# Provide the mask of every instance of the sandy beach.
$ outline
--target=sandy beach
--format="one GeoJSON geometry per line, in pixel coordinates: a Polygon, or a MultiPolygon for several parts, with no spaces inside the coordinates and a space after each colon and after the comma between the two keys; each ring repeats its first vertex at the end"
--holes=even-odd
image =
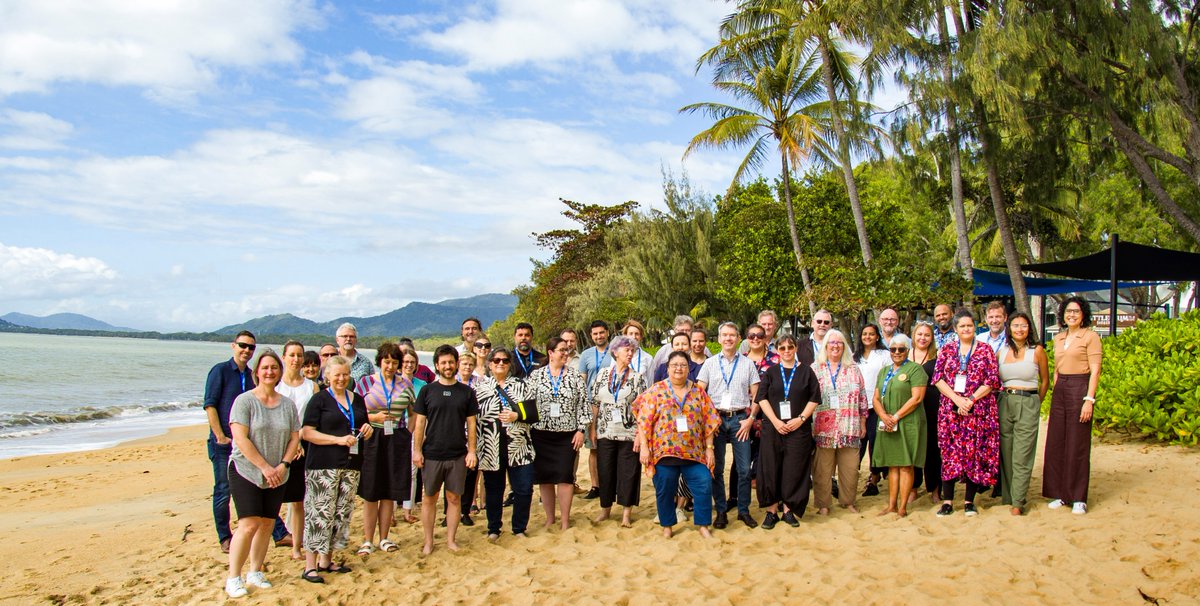
{"type": "MultiPolygon", "coordinates": [[[[288,549],[271,548],[268,575],[275,588],[255,590],[240,602],[282,604],[517,603],[641,604],[690,602],[707,604],[774,603],[796,599],[858,603],[904,602],[917,604],[960,597],[984,604],[1054,603],[1185,604],[1200,601],[1200,509],[1195,496],[1200,488],[1200,452],[1133,441],[1107,441],[1094,445],[1091,510],[1085,517],[1046,509],[1040,497],[1029,515],[1015,519],[996,499],[980,499],[981,516],[936,518],[934,505],[924,495],[907,519],[875,517],[885,497],[860,498],[861,515],[836,509],[830,518],[807,514],[799,528],[749,529],[736,522],[707,542],[687,525],[679,525],[674,539],[664,540],[654,520],[652,489],[646,479],[634,528],[621,529],[616,521],[592,524],[599,502],[576,500],[572,530],[542,530],[543,515],[536,501],[527,540],[506,534],[495,544],[487,543],[483,523],[460,531],[461,552],[448,552],[439,528],[439,550],[427,558],[420,557],[420,527],[401,524],[392,535],[402,550],[363,559],[349,552],[339,554],[355,571],[346,575],[328,575],[324,586],[303,582],[288,549]]],[[[0,583],[2,603],[200,604],[224,601],[225,560],[211,525],[211,469],[204,450],[205,426],[193,426],[105,450],[0,460],[0,551],[9,568],[0,583]]],[[[357,510],[351,544],[361,542],[361,521],[357,510]]],[[[1040,492],[1040,454],[1031,492],[1040,492]]]]}

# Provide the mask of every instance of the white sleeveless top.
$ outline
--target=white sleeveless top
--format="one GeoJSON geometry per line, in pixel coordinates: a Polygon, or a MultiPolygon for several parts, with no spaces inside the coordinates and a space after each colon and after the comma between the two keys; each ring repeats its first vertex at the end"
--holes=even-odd
{"type": "Polygon", "coordinates": [[[289,398],[295,403],[299,419],[302,423],[307,402],[313,396],[315,389],[315,384],[309,379],[305,378],[299,386],[295,387],[291,387],[281,380],[276,387],[277,392],[289,398]]]}
{"type": "Polygon", "coordinates": [[[1039,388],[1039,372],[1035,357],[1035,348],[1027,348],[1021,361],[1005,362],[1010,350],[1009,345],[1002,345],[997,353],[999,373],[1004,388],[1035,390],[1039,388]]]}

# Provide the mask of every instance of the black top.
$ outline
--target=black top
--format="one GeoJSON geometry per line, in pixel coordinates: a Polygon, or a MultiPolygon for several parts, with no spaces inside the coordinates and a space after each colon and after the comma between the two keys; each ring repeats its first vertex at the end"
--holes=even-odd
{"type": "Polygon", "coordinates": [[[815,348],[819,347],[820,343],[816,342],[811,336],[797,342],[797,352],[796,356],[798,362],[806,366],[810,366],[814,363],[816,356],[815,348]]]}
{"type": "Polygon", "coordinates": [[[764,395],[774,413],[779,417],[778,403],[786,398],[791,404],[792,418],[797,418],[809,402],[821,402],[821,396],[819,383],[816,375],[809,365],[803,364],[797,360],[788,394],[784,395],[785,376],[782,364],[773,365],[763,374],[758,389],[758,400],[762,401],[764,395]]]}
{"type": "MultiPolygon", "coordinates": [[[[314,394],[307,404],[302,425],[314,428],[318,431],[327,435],[338,437],[357,433],[357,428],[368,422],[364,399],[359,395],[349,390],[345,393],[351,396],[354,422],[355,428],[351,429],[349,414],[343,414],[344,396],[341,406],[336,402],[331,392],[327,389],[314,394]]],[[[306,456],[305,469],[343,469],[360,470],[362,465],[362,454],[349,455],[349,447],[341,445],[324,445],[310,444],[306,456]]],[[[359,448],[363,447],[360,441],[359,448]]]]}
{"type": "Polygon", "coordinates": [[[436,381],[423,386],[412,408],[412,412],[426,417],[425,432],[422,453],[427,459],[441,461],[454,460],[467,454],[466,421],[468,417],[478,416],[480,412],[475,392],[472,388],[460,382],[448,386],[436,381]]]}
{"type": "Polygon", "coordinates": [[[511,376],[518,378],[527,378],[535,370],[547,364],[548,360],[546,356],[535,349],[531,348],[529,353],[523,354],[514,348],[511,352],[513,359],[511,363],[511,376]]]}

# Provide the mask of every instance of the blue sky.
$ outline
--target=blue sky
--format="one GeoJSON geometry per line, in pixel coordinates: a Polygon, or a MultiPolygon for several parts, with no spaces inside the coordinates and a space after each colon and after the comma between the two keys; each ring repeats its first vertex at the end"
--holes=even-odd
{"type": "Polygon", "coordinates": [[[711,0],[545,0],[354,2],[283,0],[176,2],[0,0],[0,248],[0,313],[84,313],[114,324],[157,330],[207,330],[269,313],[289,312],[320,321],[343,315],[375,315],[408,303],[508,290],[528,280],[531,256],[543,256],[528,234],[564,226],[559,196],[584,202],[661,204],[661,170],[687,173],[695,186],[712,193],[725,190],[740,153],[702,152],[681,160],[687,141],[706,126],[703,117],[677,114],[683,104],[716,99],[705,73],[695,74],[695,58],[716,41],[718,24],[731,5],[711,0]]]}

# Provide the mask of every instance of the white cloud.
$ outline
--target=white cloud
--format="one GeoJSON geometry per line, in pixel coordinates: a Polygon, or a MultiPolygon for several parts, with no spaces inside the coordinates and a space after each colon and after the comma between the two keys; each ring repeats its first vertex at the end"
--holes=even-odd
{"type": "Polygon", "coordinates": [[[456,116],[445,106],[476,102],[482,94],[482,88],[470,79],[464,69],[418,61],[390,62],[383,58],[359,51],[348,56],[349,65],[366,68],[373,76],[360,80],[345,79],[346,93],[336,109],[338,117],[355,122],[364,130],[406,138],[420,138],[443,130],[455,124],[456,116]]]}
{"type": "Polygon", "coordinates": [[[95,294],[110,289],[119,275],[102,260],[92,257],[81,257],[41,248],[7,246],[0,242],[0,291],[5,299],[13,300],[70,297],[95,294]]]}
{"type": "Polygon", "coordinates": [[[35,151],[51,150],[61,148],[63,141],[72,135],[74,128],[70,123],[40,112],[31,112],[12,109],[0,109],[0,149],[11,149],[35,151]]]}
{"type": "Polygon", "coordinates": [[[248,68],[271,63],[296,61],[304,51],[290,36],[295,29],[318,26],[321,17],[312,0],[261,0],[247,3],[237,0],[206,0],[202,2],[130,2],[119,0],[43,0],[36,2],[6,2],[0,22],[0,96],[19,92],[42,91],[56,82],[76,82],[145,87],[161,98],[179,97],[211,86],[222,67],[248,68]]]}

